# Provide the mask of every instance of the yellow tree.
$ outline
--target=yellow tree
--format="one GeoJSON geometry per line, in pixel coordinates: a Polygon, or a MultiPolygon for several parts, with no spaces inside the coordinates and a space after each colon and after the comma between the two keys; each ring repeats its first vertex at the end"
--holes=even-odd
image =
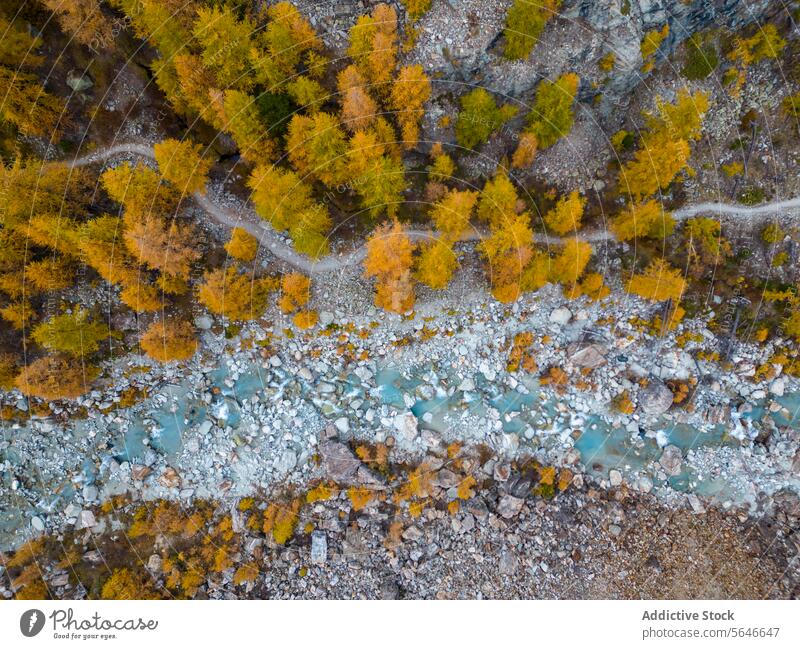
{"type": "Polygon", "coordinates": [[[77,357],[92,354],[99,350],[101,342],[110,336],[109,328],[105,324],[91,320],[87,311],[79,307],[71,311],[54,316],[36,326],[32,332],[32,338],[38,345],[54,351],[61,352],[77,357]]]}
{"type": "Polygon", "coordinates": [[[378,4],[373,11],[371,16],[361,16],[351,30],[348,54],[362,71],[367,80],[380,96],[387,97],[390,91],[389,85],[396,65],[397,49],[397,17],[394,8],[385,4],[378,4]]]}
{"type": "Polygon", "coordinates": [[[198,288],[198,297],[201,303],[214,313],[235,321],[252,319],[260,316],[266,308],[268,303],[269,293],[276,288],[276,282],[270,278],[257,278],[239,273],[234,267],[206,272],[204,283],[198,288]]]}
{"type": "Polygon", "coordinates": [[[399,222],[395,221],[391,224],[386,224],[377,228],[367,241],[367,253],[364,263],[366,277],[376,277],[376,292],[375,303],[378,307],[398,313],[405,313],[413,308],[415,298],[412,271],[414,247],[399,222]]]}
{"type": "Polygon", "coordinates": [[[533,107],[527,118],[528,124],[525,131],[535,136],[538,148],[544,149],[550,147],[571,131],[574,121],[573,105],[579,85],[579,77],[573,73],[567,73],[552,81],[545,79],[538,85],[533,107]]]}
{"type": "Polygon", "coordinates": [[[168,139],[154,145],[154,154],[160,170],[163,177],[173,184],[180,192],[190,194],[196,192],[204,193],[208,175],[212,165],[212,161],[202,156],[202,146],[187,140],[179,141],[175,139],[168,139]]]}
{"type": "Polygon", "coordinates": [[[56,142],[60,136],[58,128],[60,121],[66,117],[62,100],[55,96],[47,93],[31,70],[42,64],[43,58],[32,53],[41,47],[41,39],[31,37],[21,24],[11,23],[0,15],[0,99],[0,121],[7,121],[19,130],[23,135],[45,136],[56,142]]]}
{"type": "Polygon", "coordinates": [[[470,219],[479,194],[475,191],[467,191],[450,190],[432,207],[431,218],[435,227],[442,235],[444,240],[451,243],[458,240],[466,231],[470,224],[470,219]]]}
{"type": "Polygon", "coordinates": [[[195,40],[201,48],[203,64],[215,74],[219,87],[247,89],[253,84],[249,75],[251,68],[249,58],[252,47],[251,35],[254,31],[254,27],[246,17],[241,19],[229,8],[199,7],[193,33],[195,40]]]}
{"type": "Polygon", "coordinates": [[[566,241],[558,255],[552,259],[549,276],[550,281],[560,283],[570,291],[581,277],[592,255],[592,249],[589,243],[572,237],[566,241]]]}
{"type": "Polygon", "coordinates": [[[436,239],[423,245],[419,255],[416,260],[415,271],[416,279],[434,289],[445,289],[451,281],[453,274],[458,267],[456,256],[450,244],[445,239],[436,239]]]}
{"type": "Polygon", "coordinates": [[[230,240],[225,244],[225,248],[229,255],[240,261],[246,262],[250,262],[255,259],[258,249],[258,240],[243,228],[236,227],[232,231],[230,240]]]}
{"type": "Polygon", "coordinates": [[[499,167],[497,172],[493,179],[485,183],[480,195],[477,208],[477,217],[488,224],[493,228],[503,227],[504,223],[514,219],[519,211],[519,200],[513,184],[499,167]]]}
{"type": "Polygon", "coordinates": [[[575,232],[581,228],[581,223],[586,200],[577,191],[573,191],[567,196],[562,197],[556,204],[554,208],[545,214],[544,219],[546,224],[552,231],[561,236],[566,234],[571,231],[575,232]]]}
{"type": "Polygon", "coordinates": [[[419,138],[420,123],[424,114],[424,104],[429,99],[431,92],[431,85],[420,64],[402,66],[392,87],[389,103],[390,108],[396,112],[396,117],[401,130],[404,147],[410,149],[414,148],[419,138]]]}
{"type": "Polygon", "coordinates": [[[141,263],[145,264],[151,268],[179,278],[187,278],[191,270],[191,265],[201,257],[201,253],[197,246],[197,232],[191,224],[180,224],[175,221],[169,222],[154,216],[137,218],[131,222],[127,219],[123,239],[130,253],[141,263]]]}
{"type": "Polygon", "coordinates": [[[298,310],[307,304],[310,298],[310,292],[311,282],[309,278],[297,272],[284,275],[281,279],[281,295],[279,301],[279,307],[283,313],[290,313],[298,310]]]}
{"type": "Polygon", "coordinates": [[[311,187],[300,179],[297,173],[290,170],[286,170],[267,164],[261,164],[254,169],[248,180],[248,185],[252,192],[251,199],[259,216],[266,220],[277,230],[285,230],[294,222],[297,212],[307,209],[314,204],[311,193],[311,187]]]}
{"type": "Polygon", "coordinates": [[[224,123],[223,130],[228,131],[236,143],[243,158],[252,163],[256,163],[274,159],[277,153],[277,148],[274,142],[270,138],[263,122],[260,117],[253,97],[244,92],[236,90],[229,90],[224,93],[223,114],[220,120],[224,123]]]}
{"type": "Polygon", "coordinates": [[[686,282],[679,270],[674,268],[663,258],[657,258],[652,261],[642,273],[633,275],[627,286],[627,290],[653,302],[660,302],[671,299],[676,305],[680,300],[685,289],[686,282]]]}
{"type": "Polygon", "coordinates": [[[369,96],[364,79],[356,66],[350,65],[341,72],[338,76],[339,91],[341,95],[342,111],[342,122],[353,132],[366,128],[373,122],[378,111],[377,103],[369,96]]]}
{"type": "Polygon", "coordinates": [[[193,356],[197,348],[197,340],[193,326],[185,320],[177,319],[168,319],[153,322],[143,334],[140,339],[140,345],[142,350],[153,359],[163,363],[173,361],[187,360],[193,356]]]}
{"type": "Polygon", "coordinates": [[[73,34],[78,42],[96,49],[106,49],[114,44],[114,35],[113,24],[102,12],[100,0],[72,0],[68,2],[61,0],[43,0],[44,5],[56,14],[62,31],[73,34]]]}
{"type": "Polygon", "coordinates": [[[529,224],[529,215],[526,213],[511,217],[498,224],[493,230],[491,236],[480,243],[479,247],[485,256],[489,266],[488,270],[494,297],[501,302],[512,302],[517,300],[522,290],[522,282],[525,271],[534,254],[532,249],[533,233],[529,224]]]}
{"type": "Polygon", "coordinates": [[[620,180],[620,186],[625,187],[635,200],[640,200],[655,193],[671,184],[677,175],[687,167],[690,153],[689,143],[685,140],[673,138],[667,130],[663,129],[649,135],[642,141],[642,146],[636,153],[633,160],[629,161],[623,168],[620,180]]]}
{"type": "Polygon", "coordinates": [[[286,141],[288,159],[294,168],[303,176],[309,175],[316,178],[331,187],[343,182],[344,155],[347,148],[346,138],[335,116],[322,112],[318,112],[311,116],[307,116],[296,114],[289,123],[286,141]]]}
{"type": "Polygon", "coordinates": [[[48,400],[76,398],[88,391],[91,383],[98,374],[96,368],[80,363],[76,363],[74,359],[66,355],[56,354],[43,357],[25,366],[15,380],[16,386],[23,394],[48,400]]]}
{"type": "Polygon", "coordinates": [[[611,220],[610,229],[618,240],[625,241],[637,238],[663,238],[670,235],[674,228],[674,220],[669,212],[664,211],[662,203],[656,200],[649,200],[642,203],[631,203],[611,220]]]}

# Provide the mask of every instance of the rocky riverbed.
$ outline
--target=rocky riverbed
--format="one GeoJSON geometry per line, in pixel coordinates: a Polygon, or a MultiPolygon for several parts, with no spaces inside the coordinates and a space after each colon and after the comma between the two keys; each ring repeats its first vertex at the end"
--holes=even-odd
{"type": "MultiPolygon", "coordinates": [[[[800,489],[800,382],[768,364],[781,339],[764,344],[744,341],[733,344],[709,331],[707,322],[726,308],[712,299],[707,310],[662,337],[641,324],[656,308],[618,290],[602,302],[569,301],[553,286],[506,307],[475,288],[477,270],[464,250],[465,268],[447,296],[424,295],[413,317],[400,318],[372,309],[368,290],[352,270],[317,284],[314,299],[322,320],[319,330],[301,334],[276,311],[239,329],[199,312],[196,323],[202,332],[202,350],[189,365],[161,367],[131,355],[108,367],[106,389],[98,389],[75,403],[51,406],[55,416],[3,423],[1,504],[3,545],[9,547],[43,531],[91,525],[83,511],[123,492],[141,499],[169,498],[189,503],[198,498],[231,500],[292,483],[302,484],[325,474],[314,460],[327,437],[385,443],[397,457],[414,463],[455,441],[486,448],[498,459],[534,458],[541,463],[565,468],[600,488],[625,488],[654,497],[667,506],[703,511],[709,506],[761,514],[770,510],[773,495],[800,489]],[[729,355],[728,369],[721,371],[719,351],[729,355]]],[[[22,413],[29,404],[13,392],[4,400],[22,413]]]]}

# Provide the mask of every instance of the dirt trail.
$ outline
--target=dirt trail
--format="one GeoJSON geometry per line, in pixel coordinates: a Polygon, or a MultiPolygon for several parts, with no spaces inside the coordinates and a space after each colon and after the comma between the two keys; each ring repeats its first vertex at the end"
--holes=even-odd
{"type": "MultiPolygon", "coordinates": [[[[236,210],[220,206],[206,195],[198,193],[193,195],[196,202],[215,221],[230,228],[237,227],[244,229],[259,240],[273,255],[297,269],[311,275],[334,272],[363,261],[366,252],[363,245],[351,253],[332,254],[318,260],[314,260],[297,252],[268,224],[261,219],[250,206],[236,210]]],[[[800,210],[800,197],[754,206],[708,202],[685,206],[671,213],[676,221],[685,220],[699,214],[734,217],[746,219],[789,211],[800,210]]],[[[67,163],[73,168],[104,162],[117,156],[134,155],[155,160],[152,146],[140,143],[120,143],[75,159],[67,163]]],[[[580,234],[580,239],[592,243],[599,243],[615,239],[610,231],[588,231],[580,234]]],[[[435,232],[427,230],[406,230],[411,241],[421,241],[435,237],[435,232]]],[[[561,238],[543,234],[535,234],[537,243],[556,245],[561,242],[561,238]]],[[[476,230],[462,237],[463,242],[480,240],[486,235],[476,230]]]]}

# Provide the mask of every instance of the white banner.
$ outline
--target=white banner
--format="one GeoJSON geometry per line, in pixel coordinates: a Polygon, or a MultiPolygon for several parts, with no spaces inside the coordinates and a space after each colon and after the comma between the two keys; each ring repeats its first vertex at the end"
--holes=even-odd
{"type": "Polygon", "coordinates": [[[800,609],[796,601],[691,602],[563,601],[340,601],[304,602],[282,601],[148,601],[20,602],[0,602],[0,646],[12,648],[61,646],[158,647],[227,647],[234,646],[287,647],[291,646],[335,648],[374,647],[407,649],[414,646],[482,647],[499,648],[514,646],[629,646],[766,647],[800,647],[798,628],[800,609]]]}

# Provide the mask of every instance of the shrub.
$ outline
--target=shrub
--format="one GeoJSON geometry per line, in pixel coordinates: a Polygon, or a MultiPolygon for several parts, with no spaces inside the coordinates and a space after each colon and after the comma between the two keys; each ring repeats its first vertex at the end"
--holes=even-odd
{"type": "Polygon", "coordinates": [[[706,39],[696,33],[686,41],[686,55],[682,71],[683,76],[689,80],[701,80],[707,78],[717,67],[719,63],[719,59],[717,51],[713,44],[706,39]]]}
{"type": "Polygon", "coordinates": [[[289,313],[297,310],[306,305],[310,298],[310,289],[311,283],[309,278],[297,272],[284,275],[281,279],[281,296],[279,302],[279,306],[282,312],[289,313]]]}

